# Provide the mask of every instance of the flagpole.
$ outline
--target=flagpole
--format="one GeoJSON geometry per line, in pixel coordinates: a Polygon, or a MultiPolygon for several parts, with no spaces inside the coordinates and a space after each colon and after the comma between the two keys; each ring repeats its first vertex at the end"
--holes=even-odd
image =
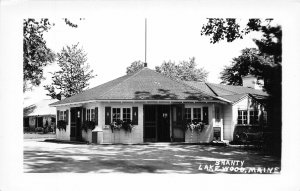
{"type": "Polygon", "coordinates": [[[145,18],[145,64],[147,64],[147,18],[145,18]]]}

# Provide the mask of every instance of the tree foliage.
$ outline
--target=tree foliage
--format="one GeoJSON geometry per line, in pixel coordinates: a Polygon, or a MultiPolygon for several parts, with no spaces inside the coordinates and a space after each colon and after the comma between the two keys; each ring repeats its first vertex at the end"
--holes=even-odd
{"type": "Polygon", "coordinates": [[[167,61],[169,62],[164,61],[161,66],[156,66],[155,69],[156,71],[165,75],[172,78],[181,80],[186,81],[202,81],[202,82],[206,81],[208,74],[208,72],[203,68],[196,68],[195,58],[194,57],[187,61],[182,61],[178,64],[173,63],[175,62],[167,61]]]}
{"type": "Polygon", "coordinates": [[[246,48],[241,51],[242,53],[241,55],[235,58],[233,58],[232,64],[229,66],[225,66],[222,72],[221,73],[221,77],[222,83],[230,85],[243,85],[242,78],[244,76],[246,76],[250,74],[255,76],[259,79],[263,79],[263,73],[265,68],[269,63],[271,60],[270,56],[261,56],[259,50],[255,48],[246,48]]]}
{"type": "Polygon", "coordinates": [[[244,49],[239,57],[233,59],[233,63],[230,67],[225,67],[223,72],[221,74],[222,83],[241,85],[241,76],[248,74],[252,74],[264,81],[264,89],[270,94],[266,101],[267,105],[270,130],[272,134],[270,138],[272,141],[272,145],[269,145],[271,150],[280,155],[281,153],[281,127],[282,123],[281,119],[282,113],[282,64],[281,66],[282,58],[282,31],[281,26],[276,25],[272,27],[271,23],[272,19],[267,19],[263,20],[259,19],[249,19],[245,28],[240,29],[240,24],[236,22],[236,19],[208,19],[208,23],[202,26],[201,35],[205,35],[210,36],[211,43],[215,43],[226,39],[228,43],[240,38],[252,31],[260,31],[263,35],[261,39],[253,39],[258,48],[257,50],[251,49],[244,49]]]}
{"type": "Polygon", "coordinates": [[[62,96],[65,97],[69,97],[73,95],[77,94],[83,91],[89,85],[88,81],[94,77],[92,69],[91,71],[87,62],[87,55],[82,48],[78,48],[79,43],[75,45],[69,46],[64,47],[61,52],[57,54],[58,63],[60,70],[50,74],[54,75],[53,76],[51,85],[44,86],[49,93],[47,95],[53,98],[61,100],[62,96]]]}
{"type": "MultiPolygon", "coordinates": [[[[23,20],[23,92],[30,90],[34,86],[39,86],[43,78],[44,80],[43,73],[43,68],[49,64],[55,61],[55,54],[52,50],[48,48],[45,40],[43,36],[45,32],[48,32],[55,24],[50,22],[48,18],[36,19],[31,18],[23,20]]],[[[79,26],[67,18],[63,18],[64,22],[69,26],[75,28],[79,26]]],[[[84,20],[84,18],[80,18],[79,20],[84,20]]]]}
{"type": "Polygon", "coordinates": [[[264,89],[273,97],[277,99],[281,99],[281,83],[282,77],[281,73],[282,49],[282,32],[280,26],[271,26],[265,27],[265,26],[260,29],[263,33],[262,39],[254,39],[254,41],[258,47],[258,49],[251,49],[247,48],[243,50],[241,55],[237,58],[233,58],[233,62],[231,66],[226,66],[221,74],[222,83],[229,84],[238,85],[242,85],[242,78],[240,77],[250,74],[255,76],[259,79],[264,79],[264,89]]]}
{"type": "Polygon", "coordinates": [[[210,42],[212,43],[216,43],[222,40],[227,40],[227,42],[231,42],[237,39],[241,39],[247,34],[252,31],[260,31],[264,28],[269,26],[270,22],[274,19],[266,19],[262,21],[261,19],[249,19],[246,25],[247,26],[241,27],[240,23],[234,18],[208,18],[208,22],[202,26],[201,33],[201,35],[210,36],[210,42]]]}
{"type": "Polygon", "coordinates": [[[134,73],[140,70],[144,67],[144,62],[143,62],[139,60],[137,61],[132,62],[130,66],[128,68],[127,66],[126,73],[129,74],[134,73]]]}
{"type": "Polygon", "coordinates": [[[23,92],[29,89],[33,86],[39,86],[43,77],[43,68],[48,64],[53,62],[55,58],[55,54],[47,47],[46,42],[42,35],[50,29],[52,25],[48,19],[42,19],[38,20],[32,19],[24,19],[23,22],[23,92]]]}

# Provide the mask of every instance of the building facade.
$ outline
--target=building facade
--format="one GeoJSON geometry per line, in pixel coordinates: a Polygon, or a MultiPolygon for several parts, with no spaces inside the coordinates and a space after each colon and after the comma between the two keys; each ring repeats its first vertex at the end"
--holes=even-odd
{"type": "Polygon", "coordinates": [[[237,96],[219,95],[206,83],[194,82],[198,84],[191,84],[176,80],[171,79],[161,74],[147,68],[143,69],[133,74],[126,75],[101,85],[60,101],[50,104],[52,106],[56,107],[57,113],[57,139],[62,140],[71,140],[91,142],[99,144],[112,143],[122,143],[169,142],[206,143],[213,141],[232,141],[234,137],[234,133],[236,125],[249,125],[248,121],[256,120],[260,114],[257,108],[262,109],[262,105],[252,94],[243,92],[245,95],[237,96]],[[247,115],[247,122],[244,116],[247,115]],[[236,97],[234,101],[232,97],[236,97]]]}

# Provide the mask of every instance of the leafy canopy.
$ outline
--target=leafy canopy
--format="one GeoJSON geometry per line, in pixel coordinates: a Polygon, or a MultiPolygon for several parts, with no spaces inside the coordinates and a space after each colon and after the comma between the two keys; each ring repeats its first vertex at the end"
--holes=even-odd
{"type": "Polygon", "coordinates": [[[46,42],[43,37],[44,33],[49,31],[52,25],[48,19],[42,19],[38,20],[32,19],[24,19],[23,22],[23,92],[30,89],[34,86],[39,86],[43,77],[43,68],[55,60],[55,55],[52,50],[47,47],[46,42]]]}
{"type": "Polygon", "coordinates": [[[207,24],[203,25],[201,32],[201,35],[205,35],[210,36],[211,43],[215,43],[225,39],[230,42],[240,38],[252,31],[260,31],[263,35],[261,39],[253,39],[259,49],[244,49],[239,57],[233,59],[232,65],[224,68],[223,72],[221,72],[221,78],[223,83],[241,85],[241,76],[248,74],[252,74],[264,80],[264,88],[270,95],[266,101],[266,104],[268,112],[269,129],[272,133],[270,136],[270,145],[267,145],[269,149],[280,156],[281,152],[281,136],[282,122],[281,118],[282,114],[282,84],[281,86],[282,80],[282,33],[281,26],[275,25],[276,26],[271,26],[272,19],[265,19],[264,21],[260,19],[249,19],[246,27],[242,29],[236,19],[218,19],[210,18],[207,24]]]}
{"type": "Polygon", "coordinates": [[[57,54],[58,63],[60,70],[50,74],[54,75],[53,76],[51,85],[44,86],[49,93],[47,95],[55,99],[61,100],[63,96],[64,97],[69,97],[76,94],[82,92],[85,88],[89,86],[89,80],[95,77],[93,74],[93,70],[90,70],[90,66],[87,62],[87,55],[82,48],[78,48],[79,43],[75,45],[69,46],[64,47],[61,52],[57,54]]]}
{"type": "Polygon", "coordinates": [[[144,67],[144,63],[141,61],[140,60],[132,62],[130,66],[126,68],[126,74],[129,74],[134,73],[140,70],[144,67]]]}
{"type": "Polygon", "coordinates": [[[210,42],[215,43],[226,39],[228,43],[240,38],[252,31],[260,31],[263,35],[261,39],[253,39],[259,49],[246,49],[242,50],[242,55],[236,58],[233,58],[233,65],[225,67],[221,74],[222,83],[238,85],[241,85],[241,76],[249,74],[255,75],[257,77],[264,80],[264,89],[272,96],[279,98],[281,95],[281,65],[282,57],[281,59],[282,51],[282,31],[280,25],[272,26],[273,19],[249,19],[245,27],[241,27],[241,25],[235,18],[209,18],[207,23],[202,26],[201,35],[210,36],[210,42]]]}
{"type": "Polygon", "coordinates": [[[203,82],[207,80],[208,72],[203,68],[196,68],[195,58],[193,57],[188,60],[190,61],[182,61],[178,64],[175,64],[175,62],[167,61],[169,62],[164,61],[161,66],[156,66],[155,69],[156,71],[165,75],[172,78],[181,80],[186,81],[199,81],[203,82]]]}
{"type": "Polygon", "coordinates": [[[208,22],[202,26],[201,33],[201,35],[210,36],[210,42],[212,43],[216,43],[222,40],[227,40],[227,42],[231,42],[237,39],[241,39],[246,35],[252,31],[261,31],[264,27],[268,27],[270,23],[273,19],[266,19],[262,21],[261,19],[249,19],[246,25],[242,28],[240,23],[234,18],[207,18],[208,22]]]}
{"type": "MultiPolygon", "coordinates": [[[[23,20],[23,92],[30,90],[35,86],[39,86],[42,80],[44,79],[43,74],[43,68],[49,64],[55,62],[55,53],[49,48],[48,48],[45,40],[43,36],[45,32],[48,32],[55,24],[50,22],[48,18],[36,19],[31,18],[23,20]]],[[[79,26],[66,18],[63,18],[65,24],[73,28],[77,28],[79,26]]],[[[84,20],[84,18],[80,18],[79,20],[84,20]]]]}
{"type": "Polygon", "coordinates": [[[246,48],[241,51],[242,53],[241,55],[235,58],[233,58],[232,64],[229,66],[225,66],[222,72],[221,73],[221,77],[220,77],[222,81],[221,83],[231,85],[243,85],[242,78],[243,76],[247,76],[249,74],[260,77],[257,79],[261,79],[263,76],[262,72],[263,74],[264,65],[267,64],[267,58],[260,56],[260,53],[258,49],[254,48],[246,48]]]}

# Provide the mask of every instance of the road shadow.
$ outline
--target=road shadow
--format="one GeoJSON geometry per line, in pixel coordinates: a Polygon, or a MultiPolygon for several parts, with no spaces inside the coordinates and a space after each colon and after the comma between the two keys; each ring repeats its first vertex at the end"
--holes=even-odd
{"type": "MultiPolygon", "coordinates": [[[[204,164],[213,163],[217,160],[241,160],[245,161],[245,166],[258,167],[280,166],[280,159],[269,155],[264,154],[258,151],[246,150],[235,148],[220,146],[194,145],[74,145],[66,144],[59,148],[50,150],[44,147],[29,148],[25,148],[24,153],[24,172],[37,173],[67,172],[82,173],[109,173],[113,172],[122,173],[181,173],[185,174],[204,173],[211,173],[197,170],[200,164],[204,164]]],[[[55,143],[42,143],[45,144],[57,144],[55,143]]]]}

